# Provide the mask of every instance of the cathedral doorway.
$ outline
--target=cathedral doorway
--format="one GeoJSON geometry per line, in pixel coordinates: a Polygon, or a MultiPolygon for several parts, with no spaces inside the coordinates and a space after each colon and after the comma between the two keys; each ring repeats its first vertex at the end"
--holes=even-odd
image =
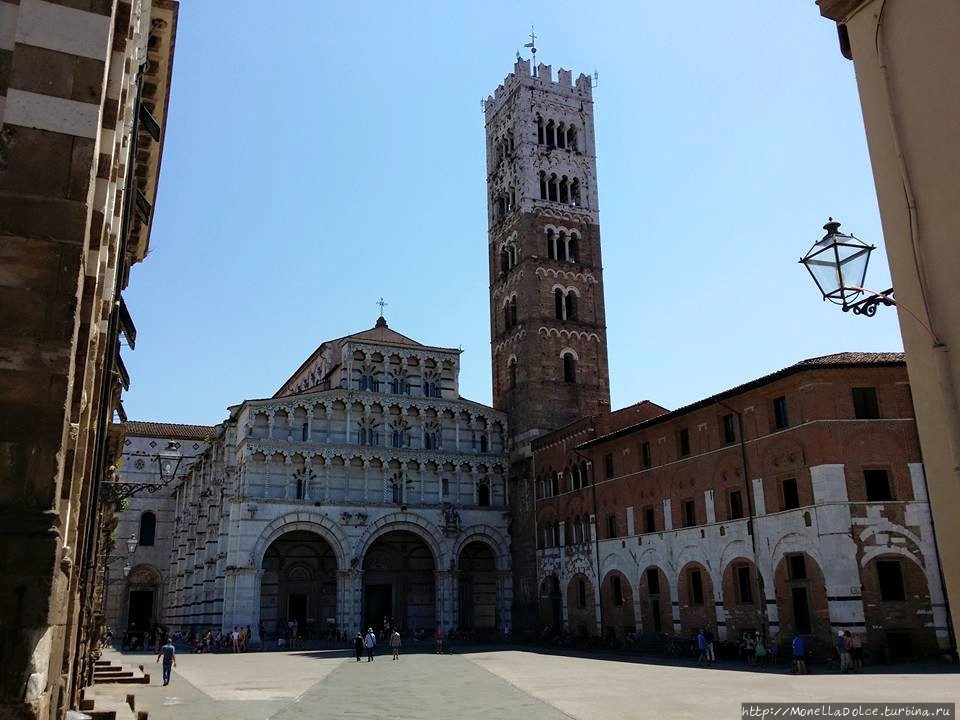
{"type": "Polygon", "coordinates": [[[459,628],[482,633],[495,631],[497,624],[496,607],[497,581],[495,556],[488,544],[478,541],[467,543],[460,554],[458,583],[459,619],[459,628]]]}
{"type": "Polygon", "coordinates": [[[364,581],[363,593],[364,627],[381,632],[386,621],[406,635],[416,630],[431,632],[436,625],[434,559],[429,547],[418,535],[408,531],[394,531],[381,536],[368,549],[363,559],[364,581]]]}
{"type": "Polygon", "coordinates": [[[263,558],[260,603],[260,618],[268,638],[274,638],[285,634],[290,621],[296,621],[300,636],[306,638],[321,637],[336,616],[337,570],[336,557],[330,544],[317,534],[304,530],[295,530],[282,535],[269,546],[263,558]]]}

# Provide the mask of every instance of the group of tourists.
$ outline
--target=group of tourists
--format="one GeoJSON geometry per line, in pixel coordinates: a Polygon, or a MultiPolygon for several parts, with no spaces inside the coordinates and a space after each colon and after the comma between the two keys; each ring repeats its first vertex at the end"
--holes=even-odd
{"type": "MultiPolygon", "coordinates": [[[[368,663],[373,661],[378,640],[372,628],[368,628],[366,635],[358,632],[354,639],[354,646],[357,663],[361,661],[362,657],[365,652],[368,663]]],[[[394,628],[387,637],[387,641],[392,651],[392,660],[398,660],[401,643],[401,639],[399,631],[394,628]]]]}
{"type": "Polygon", "coordinates": [[[835,647],[839,661],[839,665],[841,673],[854,672],[860,672],[863,668],[863,656],[862,639],[860,635],[852,633],[849,631],[838,631],[835,647]]]}

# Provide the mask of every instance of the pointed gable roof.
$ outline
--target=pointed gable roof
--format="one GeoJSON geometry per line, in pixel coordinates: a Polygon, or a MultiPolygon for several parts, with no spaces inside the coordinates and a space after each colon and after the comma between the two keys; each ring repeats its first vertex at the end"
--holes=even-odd
{"type": "Polygon", "coordinates": [[[396,345],[422,348],[426,346],[389,328],[384,317],[380,316],[373,328],[340,338],[339,341],[366,341],[396,345]]]}

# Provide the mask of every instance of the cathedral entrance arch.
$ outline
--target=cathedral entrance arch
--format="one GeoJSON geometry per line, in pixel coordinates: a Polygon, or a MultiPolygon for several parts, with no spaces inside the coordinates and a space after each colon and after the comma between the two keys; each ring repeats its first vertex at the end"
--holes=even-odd
{"type": "Polygon", "coordinates": [[[406,635],[416,630],[432,631],[436,623],[435,560],[430,548],[420,536],[407,530],[397,530],[383,533],[368,547],[363,559],[363,624],[365,628],[372,628],[378,633],[383,629],[385,618],[406,635]]]}
{"type": "Polygon", "coordinates": [[[326,539],[310,531],[297,529],[280,535],[267,548],[263,558],[260,600],[260,618],[268,638],[275,638],[286,634],[290,621],[296,621],[300,637],[315,638],[324,635],[336,620],[337,580],[337,560],[333,549],[326,539]]]}
{"type": "Polygon", "coordinates": [[[495,631],[497,624],[496,602],[497,598],[497,584],[496,559],[493,550],[486,542],[475,540],[464,545],[459,557],[458,594],[458,602],[459,628],[482,633],[495,631]]]}

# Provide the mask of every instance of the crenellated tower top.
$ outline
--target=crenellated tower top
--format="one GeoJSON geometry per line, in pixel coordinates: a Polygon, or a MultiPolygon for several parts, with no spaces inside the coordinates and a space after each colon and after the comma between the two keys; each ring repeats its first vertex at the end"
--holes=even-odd
{"type": "Polygon", "coordinates": [[[557,80],[553,79],[552,66],[541,63],[536,66],[536,74],[532,73],[531,62],[521,58],[516,61],[514,69],[496,89],[493,95],[488,96],[484,104],[485,113],[488,121],[500,110],[511,91],[517,87],[524,86],[535,88],[547,89],[592,101],[592,82],[589,76],[581,73],[574,84],[572,71],[560,68],[557,73],[557,80]]]}

